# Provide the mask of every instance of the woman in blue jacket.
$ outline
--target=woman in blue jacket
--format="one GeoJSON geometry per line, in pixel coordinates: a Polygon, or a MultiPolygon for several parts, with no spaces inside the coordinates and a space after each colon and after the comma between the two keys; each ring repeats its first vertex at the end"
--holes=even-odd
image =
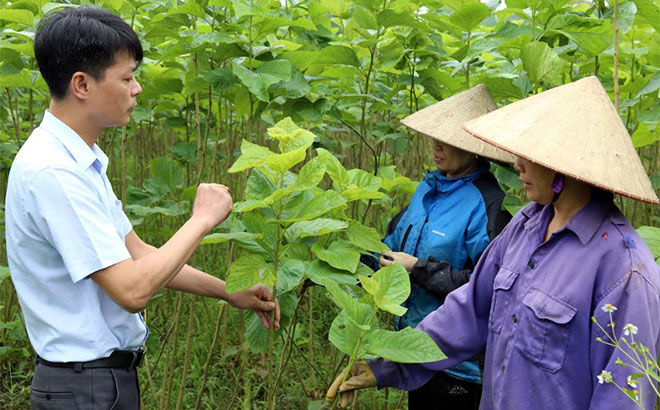
{"type": "MultiPolygon", "coordinates": [[[[437,169],[428,173],[415,192],[409,205],[390,222],[384,241],[392,251],[381,254],[379,260],[380,267],[396,263],[403,265],[410,274],[411,293],[404,306],[409,310],[395,321],[395,328],[399,330],[409,326],[414,328],[425,316],[440,306],[449,292],[467,283],[473,268],[489,243],[504,227],[511,217],[501,206],[504,195],[492,173],[487,158],[513,163],[513,157],[468,135],[461,127],[461,123],[497,109],[485,86],[480,85],[422,110],[404,119],[405,125],[434,139],[433,159],[437,169]]],[[[481,374],[477,357],[438,374],[423,387],[409,393],[409,409],[478,409],[481,390],[481,374]]]]}

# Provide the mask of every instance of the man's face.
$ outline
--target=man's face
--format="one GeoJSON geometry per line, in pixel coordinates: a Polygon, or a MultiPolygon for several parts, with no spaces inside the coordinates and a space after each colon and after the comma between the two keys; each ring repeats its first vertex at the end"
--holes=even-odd
{"type": "Polygon", "coordinates": [[[92,112],[92,121],[101,128],[113,127],[126,125],[130,120],[130,115],[137,104],[136,97],[143,90],[133,75],[137,68],[137,64],[134,58],[128,53],[119,53],[115,58],[115,63],[106,69],[104,78],[97,80],[91,78],[90,83],[93,87],[93,91],[90,96],[90,101],[92,112]]]}

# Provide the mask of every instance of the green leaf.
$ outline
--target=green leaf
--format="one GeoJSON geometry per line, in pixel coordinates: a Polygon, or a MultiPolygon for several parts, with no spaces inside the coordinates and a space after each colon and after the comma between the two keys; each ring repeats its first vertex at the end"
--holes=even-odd
{"type": "Polygon", "coordinates": [[[346,233],[346,235],[349,241],[360,248],[369,251],[379,253],[390,250],[386,244],[382,242],[380,234],[373,228],[365,226],[356,221],[352,221],[346,233]]]}
{"type": "Polygon", "coordinates": [[[362,286],[370,295],[375,296],[377,295],[379,290],[379,286],[378,282],[374,279],[372,277],[363,275],[359,275],[359,280],[362,286]]]}
{"type": "MultiPolygon", "coordinates": [[[[617,25],[621,33],[625,34],[628,33],[634,24],[635,18],[637,12],[637,8],[634,2],[628,1],[629,2],[620,3],[618,6],[618,10],[617,25]]],[[[613,10],[613,8],[609,10],[613,10]]]]}
{"type": "Polygon", "coordinates": [[[275,275],[272,266],[266,263],[262,255],[256,254],[245,254],[232,263],[230,268],[230,272],[226,282],[227,292],[232,293],[247,289],[259,283],[271,286],[275,284],[275,275]]]}
{"type": "Polygon", "coordinates": [[[283,220],[283,222],[296,222],[315,218],[325,214],[339,207],[343,206],[346,202],[345,198],[340,194],[335,191],[327,191],[315,197],[310,201],[305,203],[290,218],[283,220]]]}
{"type": "Polygon", "coordinates": [[[378,26],[376,19],[372,13],[364,8],[356,5],[353,9],[351,19],[355,21],[357,27],[364,29],[377,30],[378,26]]]}
{"type": "Polygon", "coordinates": [[[401,316],[408,310],[400,305],[410,296],[410,282],[408,272],[399,264],[395,264],[380,269],[371,277],[378,285],[378,291],[374,296],[374,300],[378,307],[393,314],[401,316]]]}
{"type": "Polygon", "coordinates": [[[351,244],[344,241],[333,241],[327,250],[323,248],[320,243],[316,243],[312,248],[312,250],[320,260],[324,261],[333,267],[339,269],[346,270],[355,274],[360,258],[360,252],[351,244]]]}
{"type": "Polygon", "coordinates": [[[303,279],[305,274],[307,262],[301,260],[290,258],[286,258],[278,265],[277,276],[277,284],[278,296],[285,292],[292,290],[299,286],[303,279]]]}
{"type": "Polygon", "coordinates": [[[326,165],[322,162],[318,156],[317,156],[305,164],[301,169],[295,183],[291,188],[293,191],[299,191],[314,188],[320,183],[324,176],[326,171],[326,165]]]}
{"type": "Polygon", "coordinates": [[[351,48],[338,45],[331,45],[320,50],[313,61],[314,64],[320,64],[324,65],[329,64],[335,64],[344,65],[359,66],[359,61],[356,54],[351,48]]]}
{"type": "Polygon", "coordinates": [[[32,79],[28,70],[23,69],[19,74],[4,75],[0,75],[0,88],[32,88],[32,79]]]}
{"type": "Polygon", "coordinates": [[[170,158],[160,157],[150,161],[150,171],[151,177],[156,183],[161,184],[166,187],[169,191],[171,193],[175,192],[177,188],[183,184],[183,171],[176,161],[170,158]]]}
{"type": "Polygon", "coordinates": [[[13,23],[18,23],[29,27],[33,27],[34,18],[33,14],[29,11],[24,9],[2,9],[0,12],[0,20],[2,20],[13,23]]]}
{"type": "Polygon", "coordinates": [[[364,199],[381,199],[384,195],[382,192],[374,191],[349,185],[346,190],[342,192],[345,198],[349,201],[364,199]]]}
{"type": "Polygon", "coordinates": [[[635,148],[646,146],[654,143],[660,139],[660,136],[657,135],[651,130],[646,122],[641,122],[635,131],[632,136],[632,140],[635,148]]]}
{"type": "Polygon", "coordinates": [[[588,57],[593,57],[601,53],[611,46],[613,41],[613,27],[611,21],[582,17],[575,14],[562,14],[550,21],[547,29],[549,34],[555,32],[563,35],[577,44],[588,57]]]}
{"type": "Polygon", "coordinates": [[[415,19],[411,13],[403,12],[400,13],[389,9],[385,9],[378,14],[377,19],[378,24],[386,28],[398,26],[404,26],[418,29],[423,30],[427,29],[425,24],[415,19]]]}
{"type": "Polygon", "coordinates": [[[242,154],[227,171],[230,173],[235,173],[251,168],[261,166],[268,156],[276,155],[267,148],[250,142],[244,139],[241,145],[241,150],[242,154]]]}
{"type": "MultiPolygon", "coordinates": [[[[333,321],[331,325],[328,338],[331,343],[338,349],[351,357],[356,353],[355,350],[359,342],[361,337],[365,331],[360,328],[350,317],[348,313],[343,309],[338,316],[333,321]]],[[[357,358],[363,357],[366,352],[364,344],[362,344],[357,352],[357,358]]]]}
{"type": "Polygon", "coordinates": [[[357,282],[357,277],[354,275],[344,270],[335,269],[323,261],[315,260],[307,266],[305,272],[306,276],[313,282],[326,287],[330,283],[336,283],[350,285],[355,285],[357,282]]]}
{"type": "Polygon", "coordinates": [[[637,229],[638,233],[647,245],[653,256],[657,261],[660,257],[660,228],[651,226],[642,226],[637,229]]]}
{"type": "Polygon", "coordinates": [[[251,199],[260,200],[268,197],[274,193],[275,187],[271,180],[261,172],[255,169],[251,172],[246,184],[245,193],[247,199],[251,199]]]}
{"type": "Polygon", "coordinates": [[[326,171],[333,181],[333,186],[337,189],[344,186],[348,183],[348,174],[345,168],[333,154],[326,150],[322,148],[317,148],[318,157],[325,163],[326,167],[326,171]]]}
{"type": "Polygon", "coordinates": [[[655,29],[656,33],[660,33],[660,6],[657,1],[651,0],[633,0],[637,8],[637,15],[642,17],[655,29]]]}
{"type": "Polygon", "coordinates": [[[319,4],[321,8],[327,11],[331,14],[335,16],[340,17],[347,12],[351,5],[350,3],[344,0],[320,0],[319,4]]]}
{"type": "Polygon", "coordinates": [[[641,88],[637,94],[637,97],[651,93],[657,91],[660,87],[660,70],[653,75],[645,85],[641,88]]]}
{"type": "Polygon", "coordinates": [[[134,215],[139,216],[146,216],[150,215],[159,214],[169,216],[177,216],[186,214],[190,211],[188,208],[175,203],[176,204],[169,204],[165,206],[153,207],[149,207],[135,204],[127,205],[126,207],[126,211],[134,215]]]}
{"type": "Polygon", "coordinates": [[[6,266],[0,266],[0,283],[1,283],[6,279],[10,277],[10,272],[8,267],[6,266]]]}
{"type": "Polygon", "coordinates": [[[445,359],[447,356],[442,352],[434,341],[423,331],[408,327],[402,330],[394,332],[381,329],[376,329],[370,332],[368,336],[365,348],[367,352],[383,358],[389,360],[401,363],[414,363],[433,362],[445,359]]]}
{"type": "Polygon", "coordinates": [[[358,326],[364,330],[368,330],[370,328],[364,324],[366,324],[373,313],[373,308],[367,304],[361,303],[342,290],[338,284],[329,282],[326,288],[336,300],[340,307],[346,311],[349,316],[358,326]]]}
{"type": "Polygon", "coordinates": [[[305,160],[307,147],[302,147],[292,151],[279,154],[275,154],[269,155],[266,159],[266,164],[269,168],[282,174],[294,167],[297,164],[305,160]]]}
{"type": "Polygon", "coordinates": [[[207,235],[202,239],[201,243],[202,245],[209,244],[214,244],[223,243],[231,240],[235,240],[246,241],[263,238],[264,235],[245,232],[229,232],[227,233],[215,233],[207,235]]]}
{"type": "Polygon", "coordinates": [[[248,316],[245,334],[249,349],[254,354],[263,352],[268,348],[269,338],[269,330],[264,327],[259,317],[253,311],[248,311],[244,314],[248,316]]]}
{"type": "Polygon", "coordinates": [[[480,22],[492,14],[486,5],[476,0],[472,1],[472,0],[465,3],[450,17],[450,21],[464,30],[471,33],[475,27],[479,25],[480,22]]]}
{"type": "Polygon", "coordinates": [[[313,144],[315,138],[314,134],[296,125],[290,117],[286,117],[272,127],[268,128],[268,135],[272,138],[278,140],[279,144],[280,152],[287,152],[296,150],[300,148],[304,148],[306,149],[313,144]]]}
{"type": "Polygon", "coordinates": [[[232,61],[232,73],[237,76],[248,89],[253,94],[261,101],[268,102],[269,100],[268,88],[272,85],[281,81],[288,81],[291,77],[291,63],[285,60],[276,60],[264,64],[254,72],[238,63],[232,61]],[[288,66],[288,74],[286,71],[288,66]]]}
{"type": "Polygon", "coordinates": [[[529,76],[531,81],[535,84],[544,81],[553,84],[559,83],[564,66],[564,62],[546,43],[535,41],[525,45],[521,53],[521,57],[523,65],[529,76]]]}
{"type": "Polygon", "coordinates": [[[285,236],[289,242],[295,242],[298,238],[302,238],[314,236],[319,236],[343,230],[348,227],[348,222],[325,218],[318,218],[313,220],[297,222],[291,225],[285,232],[285,236]]]}

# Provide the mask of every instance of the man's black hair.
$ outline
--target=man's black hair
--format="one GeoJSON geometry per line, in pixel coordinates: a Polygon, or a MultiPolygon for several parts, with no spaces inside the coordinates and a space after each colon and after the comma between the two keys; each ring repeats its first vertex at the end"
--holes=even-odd
{"type": "Polygon", "coordinates": [[[54,11],[46,15],[39,24],[34,42],[34,52],[40,71],[46,82],[53,98],[61,99],[66,96],[72,75],[78,71],[87,73],[97,80],[103,79],[106,69],[113,65],[117,54],[126,52],[134,58],[138,64],[142,61],[143,53],[141,43],[132,28],[118,16],[106,10],[92,6],[68,7],[62,11],[54,11]]]}

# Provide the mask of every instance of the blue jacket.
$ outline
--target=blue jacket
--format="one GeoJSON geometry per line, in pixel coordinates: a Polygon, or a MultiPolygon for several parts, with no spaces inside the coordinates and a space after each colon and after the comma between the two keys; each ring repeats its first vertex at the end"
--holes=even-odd
{"type": "MultiPolygon", "coordinates": [[[[403,316],[395,319],[395,328],[415,327],[425,316],[439,307],[448,293],[467,282],[474,266],[492,238],[496,236],[511,218],[507,212],[500,211],[504,194],[486,165],[469,174],[458,178],[444,177],[439,170],[428,173],[415,192],[406,210],[394,221],[395,227],[383,241],[394,251],[404,252],[420,258],[411,273],[411,295],[403,305],[409,309],[403,316]]],[[[480,372],[476,362],[466,362],[446,371],[451,375],[460,379],[477,383],[481,381],[480,372]]]]}

